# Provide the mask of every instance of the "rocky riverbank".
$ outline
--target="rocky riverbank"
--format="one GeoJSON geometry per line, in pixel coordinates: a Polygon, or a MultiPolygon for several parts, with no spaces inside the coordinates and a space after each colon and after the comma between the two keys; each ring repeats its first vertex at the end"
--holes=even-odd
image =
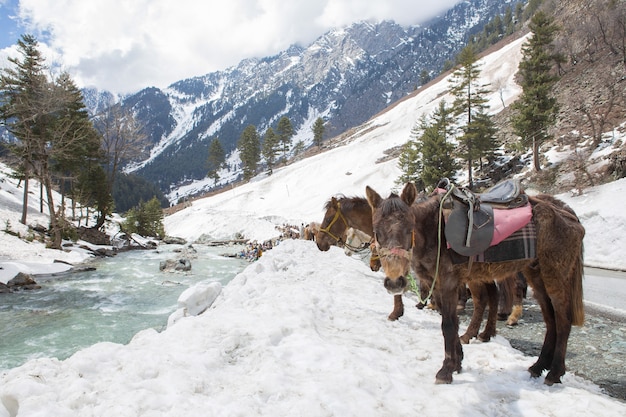
{"type": "MultiPolygon", "coordinates": [[[[566,360],[568,371],[593,382],[603,388],[608,395],[626,402],[626,317],[621,317],[608,311],[586,305],[586,317],[585,324],[581,327],[573,327],[570,335],[566,360]]],[[[504,322],[498,321],[497,326],[497,334],[506,338],[512,346],[529,356],[539,356],[545,333],[545,326],[539,306],[531,296],[529,290],[529,297],[524,300],[522,318],[517,326],[507,326],[504,322]]],[[[463,329],[468,325],[473,309],[472,303],[470,298],[465,311],[460,314],[460,325],[463,329]]]]}

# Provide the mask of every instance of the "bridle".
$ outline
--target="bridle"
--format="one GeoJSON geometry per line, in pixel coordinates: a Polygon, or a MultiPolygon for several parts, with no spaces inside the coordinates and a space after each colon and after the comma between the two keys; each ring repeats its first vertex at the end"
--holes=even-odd
{"type": "Polygon", "coordinates": [[[413,229],[411,236],[411,246],[408,250],[401,247],[393,247],[391,248],[381,247],[374,233],[374,244],[379,257],[381,258],[385,258],[393,256],[406,259],[410,262],[412,258],[413,249],[415,245],[415,232],[413,229]]]}
{"type": "Polygon", "coordinates": [[[341,207],[340,202],[337,202],[337,208],[335,215],[327,227],[319,229],[319,232],[323,232],[327,234],[337,242],[341,242],[341,238],[334,235],[330,230],[330,229],[338,219],[341,219],[346,227],[346,229],[350,227],[347,222],[341,211],[341,207]]]}

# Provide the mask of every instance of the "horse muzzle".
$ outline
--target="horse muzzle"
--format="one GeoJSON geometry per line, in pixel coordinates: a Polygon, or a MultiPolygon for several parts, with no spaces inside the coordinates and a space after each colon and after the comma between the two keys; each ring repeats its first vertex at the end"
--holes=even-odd
{"type": "Polygon", "coordinates": [[[384,280],[384,286],[390,294],[395,295],[404,293],[408,283],[407,279],[403,276],[393,279],[386,277],[384,280]]]}
{"type": "Polygon", "coordinates": [[[320,251],[327,251],[329,250],[331,245],[327,242],[319,239],[316,242],[317,246],[320,251]]]}

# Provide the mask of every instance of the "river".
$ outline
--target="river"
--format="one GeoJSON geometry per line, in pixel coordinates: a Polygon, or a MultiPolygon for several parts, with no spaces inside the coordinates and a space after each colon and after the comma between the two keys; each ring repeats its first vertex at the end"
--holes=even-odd
{"type": "Polygon", "coordinates": [[[225,285],[249,264],[246,260],[221,255],[237,253],[243,247],[233,246],[214,247],[202,245],[194,245],[198,257],[190,258],[192,270],[186,273],[166,273],[159,270],[160,260],[179,258],[174,249],[181,249],[181,245],[162,245],[156,250],[136,250],[120,253],[113,257],[94,261],[95,271],[71,273],[55,277],[35,277],[42,289],[8,294],[0,294],[0,370],[16,367],[31,359],[39,357],[54,357],[63,360],[79,350],[99,342],[127,343],[140,330],[151,328],[160,331],[166,327],[168,316],[176,310],[178,297],[187,288],[199,282],[218,281],[225,285]]]}

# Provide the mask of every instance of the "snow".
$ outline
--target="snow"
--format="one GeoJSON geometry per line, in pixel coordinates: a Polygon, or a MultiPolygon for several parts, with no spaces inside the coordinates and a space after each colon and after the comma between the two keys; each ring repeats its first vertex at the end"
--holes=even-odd
{"type": "MultiPolygon", "coordinates": [[[[266,253],[223,287],[201,283],[184,291],[165,331],[143,330],[127,344],[100,343],[80,351],[64,361],[42,357],[0,374],[0,416],[228,416],[404,416],[413,415],[584,416],[595,413],[605,416],[626,416],[626,403],[605,395],[598,386],[574,374],[575,368],[566,373],[561,384],[546,387],[542,378],[532,379],[526,369],[537,360],[514,349],[501,335],[489,342],[464,345],[463,373],[455,374],[452,385],[435,385],[434,380],[444,355],[439,315],[435,312],[408,308],[400,321],[387,321],[393,302],[382,286],[383,272],[373,272],[359,259],[348,257],[338,247],[321,253],[311,241],[287,240],[266,253]]],[[[166,232],[192,241],[201,237],[232,238],[238,233],[258,241],[277,236],[276,226],[322,220],[324,202],[333,194],[364,195],[366,184],[386,195],[398,175],[397,160],[376,163],[385,149],[404,143],[422,113],[431,113],[446,87],[438,84],[402,102],[354,132],[358,140],[278,170],[271,176],[259,176],[250,183],[201,200],[165,219],[166,232]]],[[[574,196],[567,189],[559,196],[575,209],[585,226],[585,260],[587,264],[626,270],[626,215],[621,204],[626,178],[609,184],[584,190],[583,195],[574,196]]],[[[46,249],[40,242],[26,243],[7,233],[0,233],[0,267],[49,272],[53,259],[84,260],[90,255],[75,248],[67,253],[46,249]]],[[[19,223],[18,203],[21,194],[14,181],[6,177],[0,184],[0,216],[11,221],[11,230],[27,233],[19,223]]],[[[519,53],[520,44],[485,60],[485,67],[496,66],[519,53]]],[[[7,269],[1,269],[0,280],[6,281],[7,269]]],[[[29,221],[46,221],[33,213],[29,221]]]]}

